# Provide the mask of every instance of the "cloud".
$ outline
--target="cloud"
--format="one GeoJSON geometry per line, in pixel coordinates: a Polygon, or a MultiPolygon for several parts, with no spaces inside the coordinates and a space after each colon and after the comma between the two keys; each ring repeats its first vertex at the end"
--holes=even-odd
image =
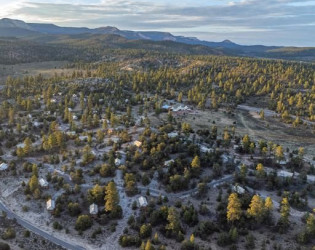
{"type": "Polygon", "coordinates": [[[96,1],[77,0],[67,1],[33,0],[33,2],[17,1],[12,1],[11,5],[4,6],[0,12],[0,16],[22,19],[31,22],[52,22],[60,25],[71,26],[84,26],[95,27],[111,25],[121,29],[170,31],[179,34],[197,34],[207,40],[217,40],[230,39],[245,44],[255,43],[297,45],[314,46],[315,36],[315,6],[314,1],[306,0],[219,0],[213,1],[197,0],[193,1],[183,0],[175,0],[171,1],[161,0],[152,1],[148,0],[108,0],[96,1]]]}

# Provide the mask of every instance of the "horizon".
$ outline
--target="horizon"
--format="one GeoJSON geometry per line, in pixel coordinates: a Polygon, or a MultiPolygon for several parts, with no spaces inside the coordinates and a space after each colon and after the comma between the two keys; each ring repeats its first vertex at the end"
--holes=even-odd
{"type": "Polygon", "coordinates": [[[44,0],[16,0],[6,3],[0,0],[3,7],[0,11],[0,18],[7,18],[21,20],[27,23],[50,23],[64,27],[80,27],[95,28],[109,26],[116,27],[121,30],[169,32],[177,36],[195,37],[201,40],[217,42],[228,40],[238,44],[247,45],[314,47],[315,35],[315,1],[299,0],[279,0],[273,1],[269,0],[262,2],[255,0],[238,0],[234,1],[222,0],[211,1],[210,5],[203,0],[193,1],[173,1],[171,4],[164,0],[153,1],[147,0],[130,1],[96,0],[91,1],[81,0],[60,1],[44,0]]]}

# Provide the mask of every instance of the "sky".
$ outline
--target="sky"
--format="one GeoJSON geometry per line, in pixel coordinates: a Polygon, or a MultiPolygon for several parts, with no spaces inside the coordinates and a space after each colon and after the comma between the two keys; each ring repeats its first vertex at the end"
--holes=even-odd
{"type": "Polygon", "coordinates": [[[0,18],[10,18],[22,20],[26,22],[51,23],[61,26],[86,27],[92,28],[106,26],[114,26],[122,30],[153,31],[166,31],[176,35],[190,36],[209,41],[221,41],[227,39],[237,43],[247,45],[252,44],[298,46],[310,46],[315,47],[315,0],[184,0],[82,0],[0,0],[0,18]]]}

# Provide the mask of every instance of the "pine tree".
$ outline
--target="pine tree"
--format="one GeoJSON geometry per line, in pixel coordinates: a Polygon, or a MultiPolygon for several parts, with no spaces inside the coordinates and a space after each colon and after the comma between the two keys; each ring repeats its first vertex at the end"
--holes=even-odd
{"type": "Polygon", "coordinates": [[[148,240],[145,246],[145,250],[154,250],[154,247],[152,245],[150,240],[148,240]]]}
{"type": "Polygon", "coordinates": [[[174,207],[170,207],[168,211],[168,217],[167,215],[168,224],[166,225],[166,229],[169,230],[170,230],[174,233],[176,233],[181,230],[181,228],[179,218],[176,209],[174,207]]]}
{"type": "Polygon", "coordinates": [[[32,142],[30,138],[28,136],[24,141],[24,145],[23,150],[25,155],[29,155],[32,151],[32,142]]]}
{"type": "Polygon", "coordinates": [[[191,167],[194,168],[200,168],[200,160],[198,156],[196,155],[193,159],[191,163],[191,167]]]}
{"type": "Polygon", "coordinates": [[[266,197],[265,201],[264,206],[266,212],[269,213],[272,211],[273,207],[273,202],[271,198],[270,197],[266,197]]]}
{"type": "Polygon", "coordinates": [[[38,179],[36,175],[33,175],[30,180],[28,184],[31,192],[34,193],[34,192],[39,186],[38,179]]]}
{"type": "Polygon", "coordinates": [[[261,119],[264,120],[265,119],[265,115],[264,110],[261,110],[259,114],[261,119]]]}
{"type": "Polygon", "coordinates": [[[277,146],[275,149],[275,155],[277,160],[280,161],[283,159],[284,159],[284,155],[283,148],[282,146],[277,146]]]}
{"type": "Polygon", "coordinates": [[[290,207],[288,200],[288,198],[284,197],[281,202],[281,206],[280,211],[281,217],[280,219],[283,225],[288,225],[289,223],[290,207]]]}
{"type": "Polygon", "coordinates": [[[263,215],[264,209],[264,205],[262,200],[259,195],[254,195],[252,198],[251,202],[247,211],[247,214],[251,217],[255,218],[258,221],[260,221],[263,215]]]}
{"type": "Polygon", "coordinates": [[[238,197],[236,193],[231,193],[228,199],[227,214],[227,220],[233,223],[234,222],[240,219],[242,212],[241,208],[241,204],[238,197]]]}
{"type": "Polygon", "coordinates": [[[191,234],[190,239],[190,241],[193,245],[195,241],[195,239],[194,234],[191,234]]]}
{"type": "Polygon", "coordinates": [[[117,207],[119,204],[119,195],[115,184],[112,180],[111,182],[109,182],[105,189],[105,194],[106,192],[105,199],[105,211],[110,212],[111,212],[117,209],[117,207]]]}
{"type": "Polygon", "coordinates": [[[264,177],[265,173],[263,164],[259,163],[256,168],[256,171],[257,177],[261,178],[264,177]]]}
{"type": "Polygon", "coordinates": [[[245,180],[245,179],[247,175],[247,166],[244,164],[242,164],[240,168],[240,175],[243,180],[245,180]]]}

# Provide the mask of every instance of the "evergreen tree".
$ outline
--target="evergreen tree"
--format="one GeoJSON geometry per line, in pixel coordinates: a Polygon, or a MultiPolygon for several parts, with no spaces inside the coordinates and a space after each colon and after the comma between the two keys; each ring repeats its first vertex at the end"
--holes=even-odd
{"type": "Polygon", "coordinates": [[[109,182],[105,189],[105,194],[106,192],[105,199],[105,211],[110,212],[116,210],[119,204],[119,195],[117,190],[116,185],[112,180],[111,182],[109,182]]]}
{"type": "Polygon", "coordinates": [[[241,208],[241,204],[238,197],[236,193],[231,193],[228,199],[227,214],[227,220],[233,223],[236,221],[238,221],[240,219],[242,212],[241,208]]]}

